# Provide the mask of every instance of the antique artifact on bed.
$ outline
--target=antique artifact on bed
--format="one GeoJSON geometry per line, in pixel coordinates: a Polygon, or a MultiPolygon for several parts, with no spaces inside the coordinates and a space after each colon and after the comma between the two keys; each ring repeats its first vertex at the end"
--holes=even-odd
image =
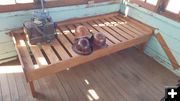
{"type": "Polygon", "coordinates": [[[29,20],[25,20],[23,24],[24,28],[24,33],[25,31],[28,41],[32,44],[36,44],[40,42],[48,42],[50,40],[54,39],[56,36],[56,25],[53,21],[51,17],[49,16],[49,12],[45,11],[44,8],[43,1],[42,4],[42,11],[35,11],[34,13],[34,17],[29,20]]]}
{"type": "Polygon", "coordinates": [[[107,47],[106,42],[106,38],[103,33],[99,32],[93,34],[92,35],[86,27],[81,25],[82,26],[78,26],[75,30],[75,42],[73,46],[72,47],[73,51],[78,54],[81,55],[87,55],[91,54],[93,50],[105,48],[107,47]]]}
{"type": "Polygon", "coordinates": [[[92,35],[88,30],[86,27],[82,26],[78,26],[75,30],[75,40],[73,41],[75,41],[73,46],[72,47],[73,51],[78,54],[81,55],[88,55],[92,53],[93,51],[91,43],[91,41],[90,41],[92,37],[92,35]]]}
{"type": "Polygon", "coordinates": [[[85,38],[89,39],[93,36],[92,35],[88,30],[86,27],[82,26],[78,26],[75,31],[75,39],[80,39],[78,38],[87,37],[85,38]]]}
{"type": "Polygon", "coordinates": [[[102,48],[106,48],[107,47],[106,42],[106,37],[100,32],[96,32],[98,33],[93,34],[93,48],[99,49],[102,48]]]}
{"type": "Polygon", "coordinates": [[[78,54],[81,55],[87,55],[91,54],[93,50],[92,51],[92,47],[88,39],[86,38],[82,38],[78,39],[74,45],[72,47],[73,51],[78,54]]]}

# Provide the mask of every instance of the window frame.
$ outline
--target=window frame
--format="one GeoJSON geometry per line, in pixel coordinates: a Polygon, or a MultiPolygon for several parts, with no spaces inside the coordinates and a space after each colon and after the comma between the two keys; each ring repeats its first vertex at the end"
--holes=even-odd
{"type": "MultiPolygon", "coordinates": [[[[17,3],[19,4],[7,5],[0,5],[0,13],[5,12],[9,12],[16,11],[25,10],[38,9],[42,7],[38,7],[33,3],[17,3]]],[[[44,4],[46,8],[60,7],[63,6],[77,5],[82,4],[86,4],[89,2],[86,0],[79,0],[77,3],[76,0],[71,0],[73,1],[69,2],[65,0],[61,1],[53,1],[47,2],[44,4]]],[[[97,3],[100,2],[111,1],[113,0],[93,0],[97,3]]],[[[34,0],[34,2],[38,1],[39,0],[34,0]]]]}
{"type": "Polygon", "coordinates": [[[167,6],[169,2],[169,0],[158,0],[156,5],[152,5],[144,2],[143,1],[135,0],[129,0],[129,2],[134,3],[140,6],[141,7],[145,8],[157,13],[173,20],[176,20],[174,21],[180,22],[180,14],[176,14],[167,10],[166,9],[167,6]]]}

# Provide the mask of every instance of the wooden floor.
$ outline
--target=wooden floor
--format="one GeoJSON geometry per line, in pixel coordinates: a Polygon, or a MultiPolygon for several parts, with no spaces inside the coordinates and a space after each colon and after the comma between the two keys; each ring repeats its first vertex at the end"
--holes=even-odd
{"type": "Polygon", "coordinates": [[[139,54],[135,48],[130,48],[108,56],[98,59],[82,65],[76,67],[69,70],[64,71],[35,81],[35,88],[38,93],[37,99],[31,96],[29,85],[27,84],[23,73],[15,73],[11,73],[10,69],[14,69],[14,70],[18,68],[19,63],[11,63],[0,65],[0,101],[90,101],[94,100],[103,101],[159,101],[164,95],[164,86],[171,86],[176,85],[179,78],[171,72],[156,62],[151,58],[143,54],[139,54]],[[8,68],[6,72],[4,68],[8,68]]]}

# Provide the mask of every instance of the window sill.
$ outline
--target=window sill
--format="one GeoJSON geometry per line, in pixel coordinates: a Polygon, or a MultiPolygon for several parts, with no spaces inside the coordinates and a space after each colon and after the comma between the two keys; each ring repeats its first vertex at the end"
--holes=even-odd
{"type": "MultiPolygon", "coordinates": [[[[38,9],[42,7],[38,7],[36,6],[32,3],[26,3],[28,4],[24,4],[8,5],[0,5],[0,13],[3,12],[10,12],[14,11],[27,10],[38,9]]],[[[59,7],[68,6],[77,5],[86,4],[88,3],[87,0],[63,0],[59,1],[54,1],[46,3],[45,2],[45,7],[48,8],[59,7]]],[[[95,0],[95,3],[105,2],[108,1],[112,1],[111,4],[119,3],[119,1],[109,0],[95,0]]]]}

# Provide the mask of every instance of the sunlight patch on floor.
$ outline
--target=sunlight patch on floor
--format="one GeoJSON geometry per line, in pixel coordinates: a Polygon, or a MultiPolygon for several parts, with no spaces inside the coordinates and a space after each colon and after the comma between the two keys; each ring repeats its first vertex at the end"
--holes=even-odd
{"type": "MultiPolygon", "coordinates": [[[[22,73],[23,71],[23,69],[21,65],[14,65],[10,66],[0,66],[0,74],[11,73],[22,73]]],[[[34,65],[34,69],[38,69],[39,67],[39,65],[34,65]]]]}
{"type": "Polygon", "coordinates": [[[87,85],[89,85],[89,81],[86,79],[84,80],[87,85]]]}
{"type": "Polygon", "coordinates": [[[89,95],[87,95],[87,96],[89,100],[89,101],[93,101],[93,98],[89,95]]]}
{"type": "Polygon", "coordinates": [[[22,66],[20,65],[17,65],[13,66],[0,66],[0,74],[9,73],[19,73],[23,72],[22,66]]]}
{"type": "Polygon", "coordinates": [[[99,97],[95,91],[96,90],[90,89],[88,91],[91,96],[96,100],[100,99],[99,98],[99,97]]]}

